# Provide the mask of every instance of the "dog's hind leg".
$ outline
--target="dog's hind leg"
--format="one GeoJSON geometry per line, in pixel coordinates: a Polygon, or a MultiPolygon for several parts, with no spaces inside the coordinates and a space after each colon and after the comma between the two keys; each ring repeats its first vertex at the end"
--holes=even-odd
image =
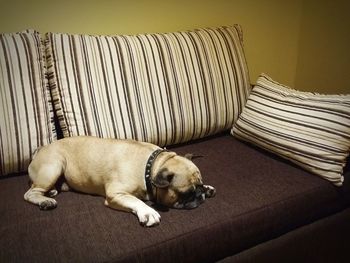
{"type": "Polygon", "coordinates": [[[34,160],[28,168],[28,172],[32,182],[31,188],[24,194],[24,199],[27,201],[39,206],[40,210],[47,210],[55,208],[58,205],[55,199],[45,196],[46,193],[49,192],[49,194],[56,194],[51,191],[62,172],[62,166],[60,163],[54,162],[43,164],[37,164],[34,160]]]}
{"type": "Polygon", "coordinates": [[[58,192],[56,188],[51,189],[48,193],[47,191],[47,196],[52,198],[58,195],[58,192]]]}
{"type": "Polygon", "coordinates": [[[38,205],[41,210],[49,210],[57,207],[57,202],[55,199],[48,197],[47,198],[44,194],[48,191],[44,188],[43,188],[32,185],[32,187],[25,193],[24,198],[25,200],[34,204],[38,205]]]}
{"type": "Polygon", "coordinates": [[[56,183],[56,187],[52,188],[51,190],[46,193],[47,196],[52,198],[58,195],[60,191],[61,192],[66,192],[70,191],[71,188],[69,186],[65,180],[64,182],[64,177],[63,179],[59,180],[61,179],[57,180],[60,182],[56,183]]]}

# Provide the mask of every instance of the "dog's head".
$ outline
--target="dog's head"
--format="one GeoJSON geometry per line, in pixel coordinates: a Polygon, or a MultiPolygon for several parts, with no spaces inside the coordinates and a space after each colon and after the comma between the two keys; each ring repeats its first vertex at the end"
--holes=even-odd
{"type": "Polygon", "coordinates": [[[169,207],[181,209],[192,209],[198,207],[206,198],[214,196],[216,192],[214,188],[203,184],[201,174],[197,166],[192,161],[185,157],[176,155],[171,158],[167,159],[161,166],[154,177],[152,183],[157,189],[156,198],[158,203],[169,207]]]}

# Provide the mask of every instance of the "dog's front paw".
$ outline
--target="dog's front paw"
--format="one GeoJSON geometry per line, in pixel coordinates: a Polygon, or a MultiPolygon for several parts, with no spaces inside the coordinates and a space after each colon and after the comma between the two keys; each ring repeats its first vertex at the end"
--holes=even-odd
{"type": "Polygon", "coordinates": [[[210,198],[215,196],[216,194],[216,189],[213,187],[209,185],[204,185],[205,193],[206,198],[210,198]]]}
{"type": "Polygon", "coordinates": [[[140,208],[136,213],[137,216],[141,225],[149,227],[158,225],[160,223],[161,217],[158,212],[151,208],[147,206],[146,207],[140,208]]]}

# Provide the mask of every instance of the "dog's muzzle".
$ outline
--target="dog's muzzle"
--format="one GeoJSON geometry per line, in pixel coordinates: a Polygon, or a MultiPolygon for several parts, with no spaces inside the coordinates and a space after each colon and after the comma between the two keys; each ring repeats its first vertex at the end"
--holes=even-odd
{"type": "Polygon", "coordinates": [[[181,209],[193,209],[197,207],[205,201],[206,196],[206,192],[205,188],[201,185],[197,186],[195,190],[190,192],[186,193],[179,194],[179,200],[174,204],[174,208],[181,209]]]}

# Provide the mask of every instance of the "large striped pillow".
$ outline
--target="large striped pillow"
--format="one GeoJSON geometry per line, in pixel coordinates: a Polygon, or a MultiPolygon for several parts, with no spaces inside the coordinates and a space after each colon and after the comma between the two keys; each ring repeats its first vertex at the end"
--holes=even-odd
{"type": "Polygon", "coordinates": [[[263,73],[259,78],[249,97],[247,104],[231,132],[235,136],[273,152],[326,179],[338,186],[342,185],[344,179],[342,174],[350,149],[350,95],[323,95],[293,90],[274,81],[263,73]]]}
{"type": "Polygon", "coordinates": [[[53,122],[53,113],[51,105],[51,101],[45,69],[44,50],[39,33],[29,30],[25,32],[9,34],[0,34],[0,143],[1,147],[0,152],[0,175],[4,175],[26,171],[31,156],[35,149],[51,142],[56,138],[53,122]]]}
{"type": "Polygon", "coordinates": [[[96,36],[49,33],[47,37],[47,48],[49,60],[50,83],[55,106],[64,136],[91,135],[100,137],[127,138],[150,142],[160,145],[174,144],[205,136],[229,129],[238,117],[246,102],[250,87],[248,71],[243,51],[241,27],[234,26],[204,29],[175,33],[108,36],[96,36]]]}

